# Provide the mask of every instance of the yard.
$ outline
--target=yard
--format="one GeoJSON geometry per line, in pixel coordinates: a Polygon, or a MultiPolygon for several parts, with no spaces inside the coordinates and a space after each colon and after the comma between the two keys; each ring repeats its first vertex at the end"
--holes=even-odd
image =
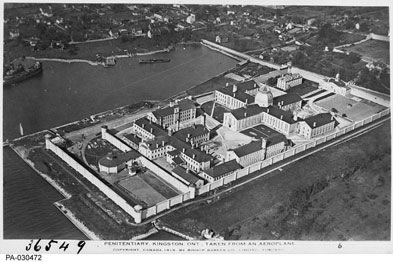
{"type": "Polygon", "coordinates": [[[86,159],[89,164],[90,165],[94,166],[98,169],[98,161],[109,153],[111,152],[116,153],[120,153],[121,151],[107,141],[106,141],[99,137],[96,137],[89,142],[86,147],[85,154],[86,159]]]}
{"type": "Polygon", "coordinates": [[[368,101],[357,99],[351,99],[337,94],[316,102],[316,105],[320,106],[328,110],[335,108],[338,112],[339,115],[345,114],[350,120],[358,121],[370,116],[383,110],[385,108],[382,106],[368,101]]]}
{"type": "Polygon", "coordinates": [[[233,191],[209,204],[205,202],[176,211],[164,217],[165,222],[187,230],[193,225],[199,228],[210,228],[224,236],[227,240],[266,239],[341,240],[390,240],[390,156],[391,152],[390,139],[390,124],[387,123],[373,131],[352,140],[324,150],[296,162],[284,168],[233,191]],[[290,202],[294,193],[314,186],[322,183],[324,190],[317,189],[306,204],[301,217],[291,220],[284,219],[294,217],[286,212],[290,202]]]}

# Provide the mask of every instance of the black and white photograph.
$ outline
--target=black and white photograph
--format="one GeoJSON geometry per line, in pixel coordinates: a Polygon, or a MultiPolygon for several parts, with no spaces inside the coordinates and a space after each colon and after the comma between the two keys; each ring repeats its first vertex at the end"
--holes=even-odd
{"type": "Polygon", "coordinates": [[[264,1],[179,1],[118,1],[75,2],[49,1],[2,1],[3,42],[2,137],[2,213],[1,254],[31,254],[138,253],[392,253],[391,231],[390,13],[389,1],[330,2],[264,1]]]}

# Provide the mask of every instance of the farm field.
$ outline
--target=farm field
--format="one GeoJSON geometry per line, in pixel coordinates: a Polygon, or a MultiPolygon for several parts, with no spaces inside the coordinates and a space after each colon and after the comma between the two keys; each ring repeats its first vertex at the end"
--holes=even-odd
{"type": "Polygon", "coordinates": [[[355,52],[361,54],[365,59],[373,61],[379,61],[385,64],[389,64],[389,55],[390,57],[389,48],[389,42],[385,42],[376,40],[370,40],[363,43],[353,46],[344,49],[350,52],[355,52]]]}

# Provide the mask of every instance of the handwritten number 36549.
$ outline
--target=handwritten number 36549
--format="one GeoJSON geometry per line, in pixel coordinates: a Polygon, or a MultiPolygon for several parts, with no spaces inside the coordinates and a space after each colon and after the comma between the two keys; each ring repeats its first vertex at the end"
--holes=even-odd
{"type": "MultiPolygon", "coordinates": [[[[30,240],[30,242],[26,247],[26,251],[29,251],[33,247],[33,250],[37,252],[41,250],[41,244],[40,246],[41,239],[38,239],[34,246],[33,246],[34,240],[30,240]]],[[[45,247],[44,246],[45,251],[49,251],[51,248],[53,246],[57,244],[59,245],[60,244],[58,241],[54,240],[50,240],[45,247]]],[[[59,250],[63,250],[65,252],[68,248],[70,243],[63,241],[60,246],[58,248],[59,250]]],[[[78,254],[81,252],[86,243],[85,241],[79,241],[77,245],[78,248],[79,246],[79,249],[77,253],[78,254]]]]}

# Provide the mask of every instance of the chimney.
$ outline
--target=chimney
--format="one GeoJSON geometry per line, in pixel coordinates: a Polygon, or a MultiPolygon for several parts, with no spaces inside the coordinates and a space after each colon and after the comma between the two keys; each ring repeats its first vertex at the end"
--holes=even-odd
{"type": "Polygon", "coordinates": [[[254,88],[258,87],[257,86],[256,82],[255,84],[254,82],[254,88]]]}
{"type": "Polygon", "coordinates": [[[298,118],[297,115],[294,115],[293,119],[295,120],[293,121],[297,121],[298,118]]]}
{"type": "Polygon", "coordinates": [[[163,139],[162,143],[162,147],[163,147],[165,143],[163,139]]]}
{"type": "Polygon", "coordinates": [[[149,119],[150,125],[152,122],[151,118],[150,117],[149,119]]]}
{"type": "Polygon", "coordinates": [[[233,93],[233,97],[235,98],[236,97],[236,93],[233,93]]]}
{"type": "Polygon", "coordinates": [[[331,117],[331,121],[335,120],[334,119],[333,114],[331,117]]]}
{"type": "Polygon", "coordinates": [[[267,113],[269,113],[269,108],[267,108],[267,113]]]}
{"type": "Polygon", "coordinates": [[[186,173],[189,173],[190,171],[188,167],[186,170],[186,173]]]}
{"type": "Polygon", "coordinates": [[[313,122],[313,127],[316,127],[316,122],[313,122]]]}
{"type": "Polygon", "coordinates": [[[245,103],[247,106],[248,102],[248,99],[246,99],[245,103]]]}
{"type": "Polygon", "coordinates": [[[283,119],[283,115],[281,115],[280,117],[281,121],[283,119]]]}
{"type": "Polygon", "coordinates": [[[150,133],[153,133],[153,128],[150,128],[150,133]]]}
{"type": "Polygon", "coordinates": [[[146,127],[145,126],[145,124],[142,124],[142,128],[146,127]]]}
{"type": "Polygon", "coordinates": [[[266,145],[267,141],[266,139],[262,138],[262,148],[265,149],[266,149],[266,145]]]}
{"type": "Polygon", "coordinates": [[[225,86],[228,87],[229,85],[228,81],[225,86]]]}
{"type": "Polygon", "coordinates": [[[233,93],[237,92],[237,85],[233,85],[233,93]]]}
{"type": "Polygon", "coordinates": [[[192,158],[195,159],[195,156],[197,155],[193,154],[192,158]]]}
{"type": "Polygon", "coordinates": [[[187,136],[187,138],[190,138],[190,133],[188,133],[187,136]]]}
{"type": "Polygon", "coordinates": [[[182,152],[185,153],[185,148],[182,148],[182,152]]]}
{"type": "Polygon", "coordinates": [[[244,112],[244,117],[247,117],[247,112],[244,112]]]}
{"type": "Polygon", "coordinates": [[[156,143],[156,148],[158,148],[158,143],[156,143]]]}

